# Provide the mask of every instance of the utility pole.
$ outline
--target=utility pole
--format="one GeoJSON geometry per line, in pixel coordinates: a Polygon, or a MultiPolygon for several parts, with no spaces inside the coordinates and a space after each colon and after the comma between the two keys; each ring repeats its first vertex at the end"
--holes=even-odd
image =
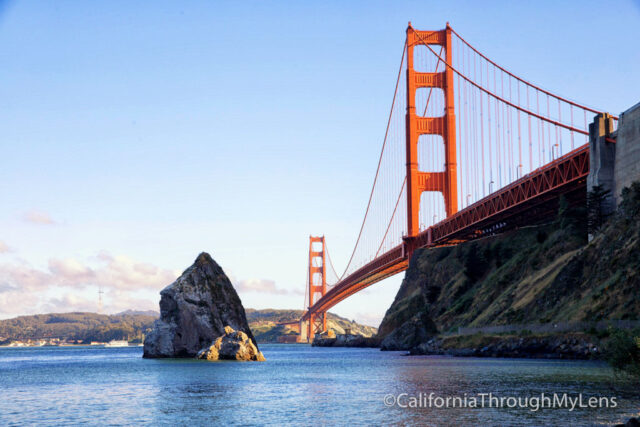
{"type": "Polygon", "coordinates": [[[98,293],[99,297],[98,306],[98,314],[100,314],[102,313],[103,305],[103,301],[102,296],[104,292],[102,290],[100,284],[98,293]]]}

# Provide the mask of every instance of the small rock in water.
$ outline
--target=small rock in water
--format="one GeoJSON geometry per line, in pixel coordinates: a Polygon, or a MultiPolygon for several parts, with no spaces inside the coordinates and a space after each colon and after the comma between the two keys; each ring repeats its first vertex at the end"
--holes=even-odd
{"type": "Polygon", "coordinates": [[[245,333],[241,331],[236,331],[229,326],[224,327],[225,334],[217,338],[211,346],[203,349],[198,352],[197,358],[211,361],[222,360],[261,361],[266,361],[263,355],[245,333]]]}

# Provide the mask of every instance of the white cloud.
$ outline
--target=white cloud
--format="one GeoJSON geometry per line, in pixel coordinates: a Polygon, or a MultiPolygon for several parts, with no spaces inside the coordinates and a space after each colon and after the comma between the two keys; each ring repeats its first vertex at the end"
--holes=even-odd
{"type": "Polygon", "coordinates": [[[285,290],[277,288],[274,281],[270,280],[260,279],[250,279],[246,280],[242,280],[238,282],[235,287],[238,292],[257,292],[273,294],[285,294],[289,293],[285,290]]]}
{"type": "Polygon", "coordinates": [[[98,312],[98,304],[96,300],[90,300],[75,293],[66,293],[60,297],[53,297],[48,299],[41,307],[42,312],[50,313],[61,312],[72,312],[76,311],[87,312],[98,312]]]}
{"type": "Polygon", "coordinates": [[[301,294],[301,291],[291,291],[283,289],[277,287],[274,281],[265,279],[249,279],[245,280],[240,280],[235,283],[235,289],[239,292],[252,292],[272,294],[276,295],[297,294],[301,294]]]}
{"type": "Polygon", "coordinates": [[[2,241],[0,241],[0,254],[2,253],[6,253],[11,252],[11,249],[2,241]]]}
{"type": "Polygon", "coordinates": [[[380,323],[382,322],[383,316],[377,313],[369,313],[371,312],[362,313],[358,312],[354,317],[357,322],[361,324],[375,327],[379,327],[380,323]]]}
{"type": "Polygon", "coordinates": [[[115,290],[108,291],[105,295],[104,311],[111,313],[121,312],[129,309],[142,311],[149,310],[159,311],[159,296],[155,297],[155,299],[143,298],[133,294],[131,292],[114,289],[115,290]]]}
{"type": "Polygon", "coordinates": [[[103,267],[94,269],[95,283],[105,287],[109,287],[128,290],[136,288],[156,289],[163,288],[173,282],[181,274],[174,271],[163,269],[148,263],[138,262],[126,256],[112,256],[105,253],[101,253],[98,258],[105,264],[103,267]]]}
{"type": "Polygon", "coordinates": [[[94,276],[94,271],[73,258],[69,258],[64,260],[50,259],[48,263],[49,270],[54,278],[58,278],[62,281],[72,284],[87,282],[92,280],[94,276]]]}
{"type": "Polygon", "coordinates": [[[52,282],[51,275],[48,273],[31,267],[27,264],[22,262],[17,264],[4,264],[0,265],[0,288],[5,289],[14,289],[26,291],[33,291],[40,290],[47,287],[52,282]]]}
{"type": "Polygon", "coordinates": [[[128,290],[147,289],[159,289],[171,284],[180,274],[166,269],[162,269],[147,263],[139,263],[125,256],[112,256],[105,254],[100,254],[98,266],[90,266],[73,258],[61,259],[48,259],[48,270],[40,270],[32,267],[26,263],[12,264],[5,263],[0,265],[0,285],[10,285],[15,288],[27,290],[35,290],[53,286],[79,288],[95,285],[105,288],[115,288],[128,290]]]}
{"type": "MultiPolygon", "coordinates": [[[[48,312],[85,311],[98,311],[98,286],[103,290],[103,312],[110,313],[131,309],[140,310],[158,310],[158,291],[170,284],[179,276],[180,272],[162,268],[150,263],[138,261],[126,256],[102,252],[86,260],[74,258],[50,258],[45,268],[36,268],[22,260],[0,264],[0,318],[18,315],[48,312]]],[[[261,279],[250,279],[237,281],[232,279],[236,289],[240,294],[252,294],[264,299],[264,295],[285,296],[304,296],[303,289],[288,290],[278,287],[273,280],[261,279]]]]}
{"type": "Polygon", "coordinates": [[[53,220],[49,214],[41,211],[29,211],[23,215],[23,220],[28,223],[44,225],[54,225],[58,223],[53,220]]]}
{"type": "Polygon", "coordinates": [[[34,314],[37,312],[36,307],[38,307],[40,300],[40,295],[36,293],[29,293],[12,291],[10,292],[6,292],[0,293],[0,318],[10,317],[29,313],[30,314],[34,314]]]}
{"type": "MultiPolygon", "coordinates": [[[[115,313],[130,310],[142,311],[147,310],[159,311],[158,301],[153,301],[149,299],[132,296],[130,292],[113,290],[105,293],[103,300],[103,306],[102,313],[115,313]]],[[[98,298],[88,298],[73,292],[68,292],[58,297],[52,297],[45,301],[39,308],[38,313],[65,312],[79,311],[86,312],[98,312],[98,298]]]]}
{"type": "Polygon", "coordinates": [[[86,297],[98,287],[105,291],[104,312],[122,311],[128,309],[158,309],[157,302],[142,296],[153,294],[173,282],[180,273],[143,262],[139,262],[125,256],[112,256],[104,252],[93,258],[91,263],[83,262],[74,258],[58,259],[49,259],[47,269],[38,269],[21,260],[11,263],[0,264],[0,318],[15,315],[58,311],[97,311],[97,297],[86,297]]]}

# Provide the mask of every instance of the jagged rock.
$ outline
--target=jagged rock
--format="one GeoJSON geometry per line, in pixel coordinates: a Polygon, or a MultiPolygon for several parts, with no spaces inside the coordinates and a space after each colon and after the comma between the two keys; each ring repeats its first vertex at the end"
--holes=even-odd
{"type": "Polygon", "coordinates": [[[199,351],[197,355],[197,359],[205,359],[210,361],[223,360],[258,361],[266,361],[263,355],[245,333],[241,331],[236,331],[229,326],[225,326],[224,335],[218,337],[210,347],[206,347],[199,351]]]}
{"type": "Polygon", "coordinates": [[[424,355],[445,354],[455,356],[526,358],[594,359],[600,358],[601,353],[597,346],[591,341],[590,337],[580,333],[573,334],[526,337],[502,336],[494,335],[446,336],[431,339],[410,349],[410,355],[424,355]]]}
{"type": "Polygon", "coordinates": [[[438,333],[437,327],[431,319],[426,313],[422,312],[415,315],[401,325],[384,338],[380,346],[382,351],[391,350],[408,350],[417,346],[427,341],[438,333]]]}
{"type": "Polygon", "coordinates": [[[409,354],[414,355],[424,355],[445,354],[441,346],[442,341],[437,338],[433,338],[428,341],[420,344],[418,346],[414,347],[410,350],[409,354]]]}
{"type": "Polygon", "coordinates": [[[225,326],[229,326],[236,330],[241,331],[256,345],[255,341],[247,322],[244,308],[234,288],[222,269],[208,254],[203,252],[198,256],[193,265],[186,269],[178,279],[160,292],[160,317],[154,324],[152,330],[145,338],[143,357],[149,358],[168,357],[195,357],[200,349],[210,344],[217,338],[224,334],[225,326]]]}
{"type": "Polygon", "coordinates": [[[314,339],[311,346],[324,347],[379,347],[380,341],[375,337],[367,337],[357,334],[336,334],[332,337],[328,334],[319,334],[314,337],[314,339]]]}

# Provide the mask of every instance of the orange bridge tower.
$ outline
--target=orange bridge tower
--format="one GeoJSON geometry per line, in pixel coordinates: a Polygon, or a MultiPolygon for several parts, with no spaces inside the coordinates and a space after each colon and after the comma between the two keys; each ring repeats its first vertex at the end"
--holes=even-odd
{"type": "MultiPolygon", "coordinates": [[[[319,237],[309,236],[309,261],[308,274],[309,318],[307,326],[307,340],[311,343],[315,334],[326,331],[326,312],[311,312],[311,308],[315,303],[319,299],[326,294],[326,287],[327,289],[325,263],[326,259],[325,244],[325,240],[324,236],[319,237]]],[[[301,326],[301,331],[305,329],[301,326]]]]}
{"type": "Polygon", "coordinates": [[[407,61],[406,82],[407,92],[406,137],[407,210],[408,238],[414,237],[420,232],[419,223],[420,201],[423,191],[442,192],[447,218],[458,211],[455,119],[453,70],[446,65],[444,72],[417,72],[414,68],[414,47],[418,45],[439,45],[444,48],[446,55],[445,59],[448,64],[452,64],[452,52],[451,29],[448,23],[444,30],[436,31],[420,31],[413,29],[410,22],[407,31],[407,61]],[[418,164],[418,143],[421,135],[441,135],[444,144],[445,162],[443,171],[420,171],[418,164]],[[416,115],[416,92],[417,88],[435,88],[443,91],[445,108],[443,117],[425,117],[416,115]]]}

